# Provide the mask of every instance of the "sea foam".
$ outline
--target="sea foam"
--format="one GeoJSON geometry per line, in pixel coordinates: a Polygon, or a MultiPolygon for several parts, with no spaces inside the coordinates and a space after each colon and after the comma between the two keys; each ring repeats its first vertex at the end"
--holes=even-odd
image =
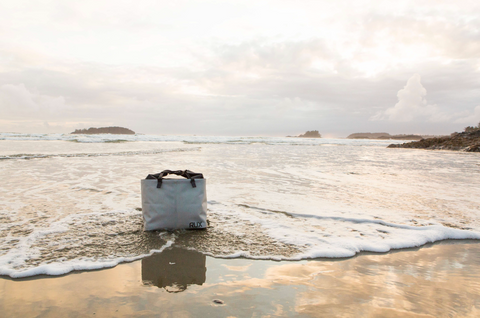
{"type": "Polygon", "coordinates": [[[350,257],[363,251],[383,253],[391,250],[421,246],[427,243],[453,239],[480,239],[480,188],[478,154],[385,148],[392,141],[254,137],[170,136],[136,135],[86,135],[2,134],[0,138],[0,174],[0,275],[23,277],[42,274],[61,275],[76,270],[87,270],[111,267],[122,262],[132,261],[174,246],[193,249],[211,256],[224,258],[243,257],[255,259],[296,260],[324,257],[350,257]],[[209,229],[203,231],[144,232],[141,210],[140,179],[165,169],[187,169],[203,173],[207,179],[209,229]]]}

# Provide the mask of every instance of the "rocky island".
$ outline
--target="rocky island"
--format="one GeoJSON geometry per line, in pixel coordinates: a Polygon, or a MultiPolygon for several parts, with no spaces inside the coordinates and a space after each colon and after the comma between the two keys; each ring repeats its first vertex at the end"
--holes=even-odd
{"type": "Polygon", "coordinates": [[[94,127],[87,129],[77,129],[73,132],[70,134],[135,134],[135,132],[127,128],[119,127],[107,127],[93,128],[94,127]]]}
{"type": "Polygon", "coordinates": [[[414,148],[436,150],[451,150],[471,152],[480,152],[480,122],[477,127],[470,126],[465,128],[465,131],[460,133],[457,132],[453,133],[449,136],[430,138],[412,142],[400,144],[392,144],[387,147],[390,148],[414,148]]]}
{"type": "Polygon", "coordinates": [[[296,137],[305,138],[321,138],[321,134],[316,130],[312,131],[308,131],[305,133],[301,135],[300,135],[296,137]]]}

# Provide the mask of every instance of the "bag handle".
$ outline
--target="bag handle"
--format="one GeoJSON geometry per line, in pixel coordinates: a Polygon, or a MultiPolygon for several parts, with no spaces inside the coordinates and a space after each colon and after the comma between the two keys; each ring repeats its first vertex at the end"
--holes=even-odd
{"type": "Polygon", "coordinates": [[[202,179],[204,178],[202,173],[196,173],[189,170],[178,170],[174,171],[170,170],[165,170],[161,172],[156,174],[150,174],[145,178],[148,179],[157,179],[157,188],[161,188],[162,183],[162,179],[166,176],[170,174],[174,174],[189,179],[192,186],[194,189],[196,186],[195,179],[202,179]]]}

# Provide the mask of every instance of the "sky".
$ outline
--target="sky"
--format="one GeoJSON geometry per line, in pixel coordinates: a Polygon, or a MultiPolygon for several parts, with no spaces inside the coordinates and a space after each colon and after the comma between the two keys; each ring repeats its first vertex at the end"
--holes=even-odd
{"type": "Polygon", "coordinates": [[[0,0],[0,132],[45,133],[69,133],[78,128],[122,126],[144,134],[274,136],[297,135],[309,130],[317,130],[325,137],[344,137],[357,132],[387,132],[393,134],[449,134],[480,123],[480,0],[441,1],[287,0],[264,1],[236,0],[208,1],[120,0],[110,1],[0,0]]]}

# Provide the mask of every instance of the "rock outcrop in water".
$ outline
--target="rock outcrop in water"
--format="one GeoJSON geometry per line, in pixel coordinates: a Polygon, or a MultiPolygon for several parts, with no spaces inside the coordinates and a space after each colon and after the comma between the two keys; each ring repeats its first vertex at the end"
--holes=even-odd
{"type": "Polygon", "coordinates": [[[78,129],[71,133],[72,134],[135,134],[135,132],[127,128],[119,127],[102,127],[100,128],[79,129],[78,129]]]}
{"type": "Polygon", "coordinates": [[[349,139],[377,139],[385,137],[390,136],[390,134],[381,132],[382,133],[355,133],[351,134],[346,138],[349,139]]]}
{"type": "Polygon", "coordinates": [[[321,134],[316,130],[312,131],[308,131],[304,134],[303,135],[299,135],[298,137],[305,138],[321,138],[321,134]]]}
{"type": "Polygon", "coordinates": [[[458,133],[457,131],[449,136],[433,138],[424,139],[417,141],[401,144],[392,144],[387,147],[390,148],[415,148],[435,150],[451,150],[473,152],[480,152],[480,122],[478,127],[467,127],[464,132],[458,133]]]}

